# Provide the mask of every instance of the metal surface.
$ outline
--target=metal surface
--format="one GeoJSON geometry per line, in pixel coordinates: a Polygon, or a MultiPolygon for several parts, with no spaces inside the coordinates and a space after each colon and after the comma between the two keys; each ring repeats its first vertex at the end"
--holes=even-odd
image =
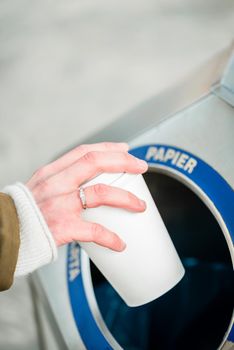
{"type": "Polygon", "coordinates": [[[233,107],[234,107],[234,57],[232,57],[229,62],[226,68],[222,78],[219,84],[213,88],[213,93],[217,95],[217,96],[221,98],[228,103],[233,107]]]}
{"type": "Polygon", "coordinates": [[[59,249],[58,261],[45,267],[36,272],[32,278],[36,291],[36,303],[42,326],[43,324],[45,344],[43,350],[52,350],[79,349],[81,350],[86,349],[83,343],[75,325],[69,301],[66,278],[67,251],[65,245],[59,249]]]}
{"type": "Polygon", "coordinates": [[[83,142],[89,142],[89,143],[109,140],[112,141],[120,141],[129,142],[138,136],[143,134],[176,113],[184,109],[202,97],[210,93],[211,87],[216,84],[220,83],[224,70],[230,58],[230,55],[234,47],[230,47],[200,67],[179,84],[142,103],[120,118],[99,132],[83,140],[83,142]]]}
{"type": "MultiPolygon", "coordinates": [[[[233,160],[234,144],[234,110],[230,102],[215,93],[213,88],[214,84],[221,86],[223,81],[230,88],[233,82],[233,77],[229,78],[227,71],[221,80],[221,72],[227,60],[229,52],[226,52],[200,70],[200,74],[195,74],[194,78],[190,78],[186,84],[150,100],[129,113],[111,126],[84,142],[93,142],[105,140],[116,141],[128,141],[133,152],[144,150],[144,158],[149,162],[150,166],[160,171],[164,171],[175,177],[195,192],[210,210],[218,222],[225,237],[233,262],[234,256],[232,236],[234,232],[229,232],[228,214],[230,218],[230,208],[218,204],[226,200],[226,195],[233,199],[234,177],[234,164],[233,160]],[[200,171],[197,178],[193,176],[193,171],[199,162],[200,171]],[[218,179],[217,183],[220,188],[215,187],[217,182],[210,184],[211,175],[218,179]],[[169,158],[173,163],[173,156],[177,157],[173,165],[168,163],[169,158]],[[190,161],[190,165],[185,166],[185,160],[190,161]],[[171,153],[165,158],[166,151],[171,153]],[[156,151],[162,154],[157,156],[156,151]],[[227,216],[225,210],[229,211],[227,216]]],[[[48,339],[63,337],[61,349],[78,349],[93,348],[84,344],[83,328],[79,328],[79,312],[91,312],[93,324],[93,331],[103,335],[103,341],[111,345],[105,349],[121,349],[106,327],[101,315],[94,295],[87,256],[76,247],[62,248],[57,262],[42,269],[34,275],[34,280],[38,288],[38,296],[43,307],[39,304],[40,312],[44,315],[41,319],[43,323],[50,318],[51,333],[46,335],[48,339]],[[79,290],[74,288],[71,296],[70,283],[80,279],[79,290]]],[[[231,322],[220,348],[223,346],[232,326],[231,322]]],[[[56,349],[56,341],[51,341],[50,350],[56,349]]],[[[230,341],[225,344],[226,348],[230,345],[230,341]]],[[[86,333],[86,339],[90,335],[86,333]]],[[[231,72],[233,67],[231,62],[231,72]]]]}

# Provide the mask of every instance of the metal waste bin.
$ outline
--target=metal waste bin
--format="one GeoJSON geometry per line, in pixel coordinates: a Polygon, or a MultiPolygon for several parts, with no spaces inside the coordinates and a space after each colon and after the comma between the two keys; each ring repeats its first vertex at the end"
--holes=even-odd
{"type": "Polygon", "coordinates": [[[33,285],[40,329],[44,349],[95,349],[99,350],[116,349],[138,350],[151,349],[165,350],[188,349],[201,350],[232,349],[234,341],[233,315],[234,285],[233,271],[234,255],[233,245],[234,233],[234,58],[230,50],[226,50],[201,68],[184,83],[144,103],[99,133],[85,142],[114,141],[127,141],[130,145],[131,153],[149,163],[149,172],[144,176],[186,269],[186,274],[183,280],[172,290],[153,302],[138,308],[128,308],[75,242],[61,248],[57,262],[41,269],[33,275],[33,285]]]}

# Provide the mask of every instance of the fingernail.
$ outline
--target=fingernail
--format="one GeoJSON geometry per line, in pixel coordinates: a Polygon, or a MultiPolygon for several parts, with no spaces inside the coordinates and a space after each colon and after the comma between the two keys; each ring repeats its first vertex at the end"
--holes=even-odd
{"type": "Polygon", "coordinates": [[[137,162],[140,169],[145,170],[148,168],[148,165],[144,160],[138,159],[137,162]]]}
{"type": "Polygon", "coordinates": [[[126,243],[123,241],[121,241],[121,250],[123,251],[126,247],[126,243]]]}
{"type": "Polygon", "coordinates": [[[119,143],[122,147],[126,149],[127,152],[129,149],[129,145],[126,143],[119,143]]]}
{"type": "Polygon", "coordinates": [[[146,202],[144,200],[140,200],[139,203],[142,208],[146,208],[146,202]]]}

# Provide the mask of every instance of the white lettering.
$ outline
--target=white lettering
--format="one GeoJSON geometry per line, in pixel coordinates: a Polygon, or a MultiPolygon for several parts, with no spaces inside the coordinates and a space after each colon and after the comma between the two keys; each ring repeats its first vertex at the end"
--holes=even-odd
{"type": "Polygon", "coordinates": [[[186,161],[189,157],[187,154],[183,153],[182,153],[179,158],[176,164],[177,167],[182,168],[184,167],[186,161]]]}
{"type": "Polygon", "coordinates": [[[71,245],[68,258],[68,267],[69,281],[71,282],[79,275],[80,271],[80,249],[79,245],[75,242],[72,242],[71,245]]]}
{"type": "Polygon", "coordinates": [[[155,147],[149,147],[147,151],[146,158],[146,160],[149,160],[154,157],[157,152],[157,148],[155,147]]]}
{"type": "Polygon", "coordinates": [[[165,163],[166,162],[169,160],[173,159],[173,158],[175,154],[175,150],[169,148],[166,152],[164,159],[165,163]]]}
{"type": "Polygon", "coordinates": [[[77,276],[79,275],[80,271],[79,269],[72,269],[70,270],[69,271],[69,280],[70,282],[74,281],[77,276]]]}
{"type": "MultiPolygon", "coordinates": [[[[180,151],[177,151],[172,148],[158,147],[150,146],[147,151],[145,158],[145,160],[149,161],[153,159],[155,161],[159,161],[171,164],[176,166],[177,167],[186,171],[190,174],[192,173],[197,164],[196,160],[185,153],[181,153],[180,151]]],[[[77,252],[74,252],[74,255],[77,255],[77,252]]]]}
{"type": "Polygon", "coordinates": [[[172,164],[175,165],[181,153],[182,152],[177,151],[175,154],[175,155],[172,161],[172,164]]]}
{"type": "Polygon", "coordinates": [[[193,158],[191,157],[187,162],[184,167],[184,170],[189,172],[191,174],[196,166],[197,165],[197,161],[193,158]]]}
{"type": "Polygon", "coordinates": [[[164,161],[165,148],[164,147],[160,147],[154,157],[154,160],[157,160],[164,161]]]}

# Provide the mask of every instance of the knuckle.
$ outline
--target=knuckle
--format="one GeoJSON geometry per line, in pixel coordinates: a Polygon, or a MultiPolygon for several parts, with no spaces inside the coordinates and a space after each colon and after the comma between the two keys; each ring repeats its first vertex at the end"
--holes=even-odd
{"type": "Polygon", "coordinates": [[[107,151],[112,149],[113,147],[113,143],[109,142],[103,142],[102,144],[104,149],[107,150],[107,151]]]}
{"type": "Polygon", "coordinates": [[[97,152],[92,151],[87,153],[86,153],[83,157],[86,162],[91,163],[96,163],[97,159],[97,152]]]}
{"type": "Polygon", "coordinates": [[[76,150],[81,153],[86,154],[88,152],[88,148],[86,144],[82,144],[82,145],[77,146],[76,150]]]}
{"type": "Polygon", "coordinates": [[[93,188],[94,190],[94,194],[95,192],[96,196],[100,197],[100,196],[102,197],[106,195],[108,191],[108,187],[106,185],[102,184],[96,184],[96,186],[95,184],[93,188]]]}
{"type": "Polygon", "coordinates": [[[46,175],[46,166],[42,166],[44,167],[41,167],[34,172],[33,176],[37,178],[38,180],[43,179],[46,175]]]}

